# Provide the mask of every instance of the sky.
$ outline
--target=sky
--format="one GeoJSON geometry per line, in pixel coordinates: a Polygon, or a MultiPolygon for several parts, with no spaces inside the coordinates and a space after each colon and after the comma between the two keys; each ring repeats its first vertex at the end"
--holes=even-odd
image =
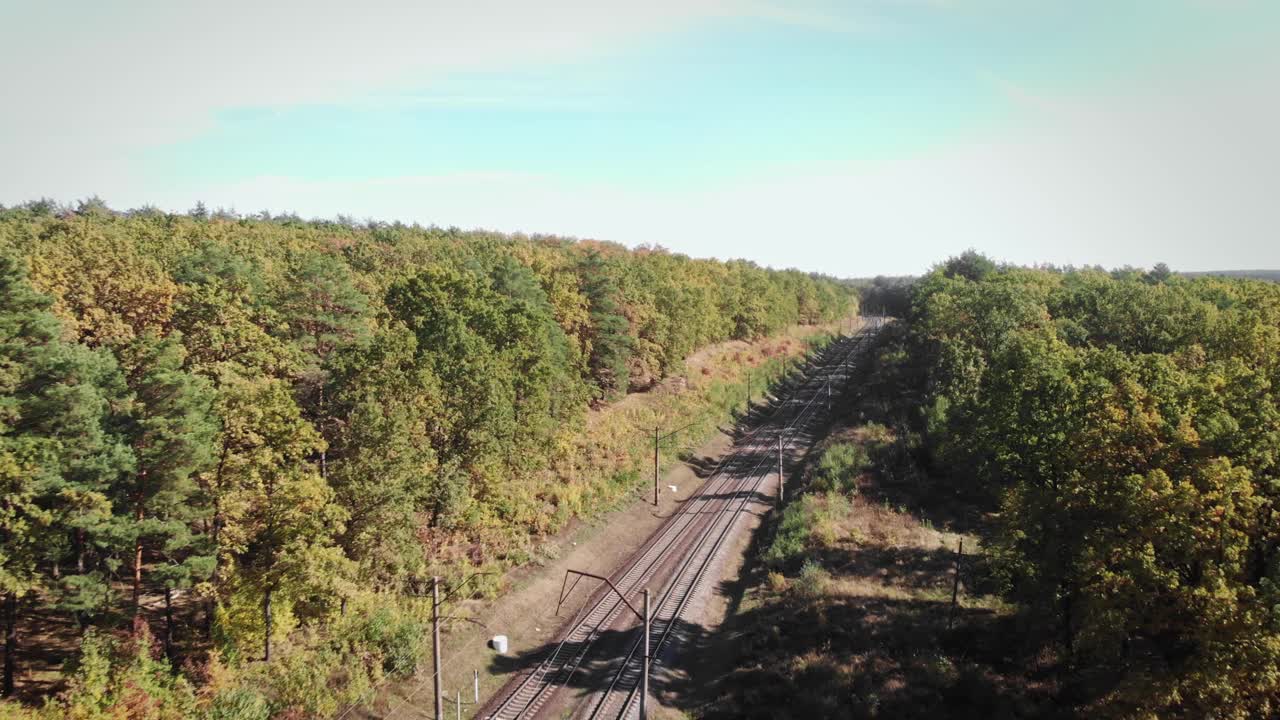
{"type": "Polygon", "coordinates": [[[595,238],[850,277],[915,274],[970,247],[1007,262],[1149,267],[1159,261],[1181,270],[1280,268],[1280,7],[1274,0],[846,0],[651,0],[647,2],[222,1],[0,2],[0,62],[6,82],[0,117],[0,203],[11,205],[45,196],[67,203],[96,195],[118,210],[150,205],[181,212],[200,202],[249,214],[260,210],[595,238]]]}

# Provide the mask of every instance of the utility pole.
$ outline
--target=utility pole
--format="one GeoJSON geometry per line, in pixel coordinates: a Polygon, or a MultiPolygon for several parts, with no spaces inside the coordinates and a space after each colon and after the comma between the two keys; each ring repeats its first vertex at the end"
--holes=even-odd
{"type": "Polygon", "coordinates": [[[434,707],[436,720],[444,720],[441,684],[441,655],[439,609],[440,600],[439,595],[439,576],[432,576],[432,624],[433,646],[433,669],[434,707]]]}
{"type": "Polygon", "coordinates": [[[697,424],[697,420],[694,421],[661,435],[661,427],[655,425],[652,430],[654,437],[653,460],[653,471],[654,493],[653,503],[657,508],[659,501],[659,474],[660,452],[660,441],[673,437],[679,433],[697,424]]]}
{"type": "Polygon", "coordinates": [[[644,629],[642,694],[640,700],[640,720],[647,720],[647,701],[649,693],[650,655],[650,628],[651,622],[650,599],[650,589],[644,588],[643,595],[644,629]]]}
{"type": "MultiPolygon", "coordinates": [[[[481,625],[477,622],[468,618],[450,617],[441,618],[439,611],[442,601],[439,588],[440,576],[432,576],[432,626],[433,648],[433,680],[435,704],[435,720],[444,720],[442,689],[441,685],[442,681],[440,628],[442,620],[448,620],[461,619],[481,625]]],[[[494,574],[489,572],[478,572],[472,574],[449,590],[444,600],[448,599],[473,579],[480,576],[494,574]]],[[[478,670],[474,677],[477,694],[478,694],[478,670]]]]}
{"type": "MultiPolygon", "coordinates": [[[[444,622],[459,620],[473,623],[482,627],[487,626],[471,618],[458,616],[441,616],[440,611],[441,606],[450,600],[460,590],[477,577],[493,575],[493,572],[475,572],[450,588],[441,596],[439,576],[432,576],[431,589],[432,604],[431,609],[433,671],[432,676],[434,695],[434,719],[444,720],[444,711],[442,685],[443,675],[442,669],[441,628],[444,622]]],[[[416,582],[412,592],[408,594],[414,597],[425,597],[424,593],[417,591],[416,582]]],[[[474,671],[473,679],[478,697],[478,671],[474,671]]],[[[407,702],[407,698],[400,701],[399,705],[393,706],[390,717],[394,715],[394,710],[407,702]]],[[[356,706],[348,706],[348,712],[356,706]]],[[[424,685],[420,684],[414,694],[424,685]]]]}
{"type": "Polygon", "coordinates": [[[656,425],[654,428],[654,458],[653,481],[653,502],[656,508],[659,503],[659,430],[656,425]]]}
{"type": "Polygon", "coordinates": [[[780,505],[784,500],[784,484],[785,478],[783,470],[783,438],[781,433],[779,433],[778,440],[778,462],[779,488],[778,492],[780,505]]]}

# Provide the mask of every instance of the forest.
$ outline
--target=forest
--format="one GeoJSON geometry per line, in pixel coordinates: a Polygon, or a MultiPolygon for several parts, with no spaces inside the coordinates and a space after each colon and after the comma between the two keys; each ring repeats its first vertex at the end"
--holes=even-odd
{"type": "Polygon", "coordinates": [[[1026,632],[1043,640],[1060,661],[1064,681],[1057,701],[1090,717],[1273,717],[1280,709],[1280,516],[1280,285],[1262,280],[1174,275],[1162,264],[1146,272],[1008,268],[970,251],[941,265],[910,288],[907,314],[884,350],[883,381],[913,393],[910,432],[934,493],[971,497],[986,514],[991,578],[998,591],[1021,608],[1026,632]]]}
{"type": "Polygon", "coordinates": [[[863,308],[886,307],[897,315],[863,358],[832,428],[793,480],[787,502],[768,522],[725,634],[733,660],[688,711],[706,718],[1213,718],[1239,720],[1280,715],[1280,299],[1280,283],[1251,278],[1173,273],[1161,263],[1148,270],[1007,266],[970,250],[910,282],[882,278],[861,284],[863,308]]]}
{"type": "Polygon", "coordinates": [[[421,652],[422,619],[393,600],[422,594],[433,574],[451,578],[522,562],[536,540],[592,508],[591,485],[637,481],[595,469],[581,442],[587,410],[676,375],[691,352],[721,340],[761,338],[791,325],[829,322],[857,308],[848,287],[814,274],[764,269],[750,262],[699,260],[651,247],[383,223],[210,212],[114,211],[95,198],[69,208],[42,200],[0,211],[0,584],[5,632],[4,695],[15,693],[15,657],[42,649],[21,641],[33,615],[74,626],[82,640],[58,694],[35,708],[0,702],[0,717],[320,717],[364,696],[382,677],[412,673],[421,652]]]}

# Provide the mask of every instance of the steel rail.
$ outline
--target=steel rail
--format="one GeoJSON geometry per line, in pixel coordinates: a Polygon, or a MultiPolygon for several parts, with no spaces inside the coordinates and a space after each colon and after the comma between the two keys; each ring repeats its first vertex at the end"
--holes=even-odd
{"type": "MultiPolygon", "coordinates": [[[[772,473],[759,471],[766,465],[772,466],[772,457],[765,457],[757,461],[750,471],[737,479],[742,484],[754,480],[750,487],[741,486],[726,505],[725,511],[736,501],[738,506],[727,513],[723,511],[709,523],[681,566],[673,575],[661,601],[654,612],[660,617],[655,626],[665,624],[665,630],[661,637],[664,642],[679,615],[675,615],[669,620],[661,619],[662,611],[675,591],[682,591],[680,609],[700,584],[705,569],[717,555],[724,539],[761,484],[772,473]],[[701,553],[706,543],[714,534],[716,539],[710,551],[700,562],[698,571],[692,575],[687,574],[688,568],[701,553]],[[717,534],[716,529],[725,517],[729,518],[717,534]]],[[[782,428],[774,431],[780,436],[791,430],[794,439],[794,427],[810,420],[824,389],[832,383],[828,376],[832,370],[842,368],[857,347],[858,339],[851,338],[855,343],[837,362],[825,364],[821,374],[807,385],[813,385],[819,380],[825,380],[808,400],[803,408],[782,428]]],[[[592,717],[598,716],[611,698],[612,692],[632,668],[630,663],[643,642],[642,638],[633,644],[608,689],[604,693],[592,713],[592,717]]],[[[757,452],[763,448],[754,445],[749,451],[757,452]]],[[[651,656],[656,654],[657,650],[651,650],[651,656]]]]}
{"type": "MultiPolygon", "coordinates": [[[[707,571],[719,555],[725,541],[752,497],[772,472],[757,473],[765,463],[772,465],[772,458],[762,458],[745,480],[755,479],[751,487],[741,490],[742,498],[718,533],[713,533],[718,522],[712,524],[677,572],[672,577],[671,583],[653,611],[659,618],[653,622],[653,632],[660,633],[656,644],[651,643],[651,664],[662,650],[691,598],[695,597],[705,579],[707,571]],[[708,552],[702,557],[692,575],[687,572],[699,556],[703,544],[714,534],[715,538],[708,552]],[[663,612],[678,591],[676,606],[669,619],[662,618],[663,612]]],[[[590,718],[602,717],[612,702],[615,690],[621,691],[618,686],[633,673],[633,660],[643,643],[642,639],[633,644],[610,685],[603,693],[590,714],[590,718]]],[[[780,436],[791,430],[789,444],[794,451],[796,435],[800,432],[796,426],[813,421],[814,415],[810,412],[824,389],[832,383],[832,377],[827,380],[805,407],[787,426],[778,431],[780,436]]],[[[849,359],[861,349],[869,334],[861,332],[851,337],[851,345],[838,362],[832,363],[824,369],[834,374],[847,368],[849,359]]],[[[632,677],[630,686],[618,717],[624,717],[634,706],[640,684],[632,677]]]]}
{"type": "MultiPolygon", "coordinates": [[[[609,626],[617,616],[622,602],[616,601],[606,609],[605,596],[589,602],[601,593],[597,591],[588,597],[588,601],[565,627],[564,636],[553,651],[486,717],[496,718],[519,717],[538,710],[550,689],[568,680],[580,665],[602,629],[609,626]],[[575,636],[581,635],[590,615],[600,616],[578,643],[580,647],[567,659],[560,658],[575,636]]],[[[725,472],[728,467],[750,459],[746,449],[736,451],[720,461],[713,470],[710,485],[676,514],[635,553],[631,562],[621,570],[618,585],[627,585],[629,590],[649,579],[657,568],[666,560],[668,551],[682,541],[691,529],[703,531],[695,541],[700,545],[741,493],[740,489],[718,503],[716,495],[744,478],[725,472]],[[705,514],[708,505],[713,506],[712,519],[698,526],[697,516],[705,514]]],[[[743,438],[751,452],[756,452],[755,441],[759,435],[772,428],[772,421],[826,373],[822,372],[806,381],[785,399],[775,397],[776,406],[757,428],[743,438]]],[[[826,380],[796,416],[803,416],[819,399],[826,380]]],[[[850,352],[845,352],[838,363],[823,363],[823,370],[843,364],[850,352]]],[[[857,335],[847,339],[856,341],[857,335]]],[[[787,427],[796,423],[794,418],[787,427]]]]}

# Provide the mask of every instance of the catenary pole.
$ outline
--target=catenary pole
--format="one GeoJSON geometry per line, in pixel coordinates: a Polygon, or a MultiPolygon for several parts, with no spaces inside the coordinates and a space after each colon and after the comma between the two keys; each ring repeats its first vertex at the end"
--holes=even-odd
{"type": "Polygon", "coordinates": [[[432,599],[433,671],[434,699],[435,720],[443,720],[443,705],[441,685],[441,652],[439,606],[440,602],[439,593],[439,576],[432,576],[432,599]]]}
{"type": "Polygon", "coordinates": [[[659,495],[659,429],[655,425],[654,432],[654,459],[653,482],[654,497],[653,501],[656,508],[659,503],[658,497],[659,495]]]}
{"type": "Polygon", "coordinates": [[[647,720],[647,701],[649,693],[650,655],[650,626],[651,622],[650,601],[650,594],[649,589],[645,588],[643,594],[644,632],[642,693],[640,700],[640,720],[647,720]]]}
{"type": "Polygon", "coordinates": [[[783,470],[783,438],[781,432],[778,437],[778,463],[779,485],[779,502],[784,501],[784,486],[785,478],[783,470]]]}

